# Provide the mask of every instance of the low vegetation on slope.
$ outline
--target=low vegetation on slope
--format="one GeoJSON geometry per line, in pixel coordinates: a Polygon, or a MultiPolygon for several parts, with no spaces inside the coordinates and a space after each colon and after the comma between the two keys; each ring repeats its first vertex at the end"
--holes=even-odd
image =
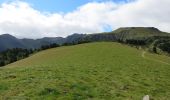
{"type": "Polygon", "coordinates": [[[108,42],[101,42],[99,43],[92,43],[82,44],[74,46],[61,47],[42,51],[30,57],[20,61],[11,64],[7,66],[0,69],[0,99],[15,100],[56,100],[82,100],[86,99],[91,100],[139,100],[145,95],[149,95],[152,99],[157,100],[168,100],[170,97],[170,79],[169,81],[170,73],[170,66],[169,64],[170,58],[163,56],[146,53],[142,51],[118,43],[108,42]]]}

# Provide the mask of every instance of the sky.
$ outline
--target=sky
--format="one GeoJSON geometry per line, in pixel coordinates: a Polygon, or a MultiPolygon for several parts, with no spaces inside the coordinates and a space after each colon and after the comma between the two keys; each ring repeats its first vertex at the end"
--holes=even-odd
{"type": "Polygon", "coordinates": [[[86,34],[102,32],[115,30],[120,27],[155,27],[160,29],[161,31],[170,32],[170,0],[0,0],[0,34],[5,34],[7,33],[15,36],[19,38],[32,38],[37,39],[35,38],[50,37],[56,37],[60,36],[65,37],[74,33],[86,33],[86,34]]]}
{"type": "MultiPolygon", "coordinates": [[[[54,13],[58,12],[62,12],[66,13],[67,12],[74,11],[76,8],[88,3],[93,2],[105,2],[112,1],[118,3],[123,2],[127,2],[130,0],[19,0],[21,1],[29,3],[31,6],[37,10],[45,12],[45,11],[48,12],[54,13]]],[[[5,3],[11,2],[15,0],[0,0],[0,2],[1,4],[5,2],[7,2],[5,3]]]]}

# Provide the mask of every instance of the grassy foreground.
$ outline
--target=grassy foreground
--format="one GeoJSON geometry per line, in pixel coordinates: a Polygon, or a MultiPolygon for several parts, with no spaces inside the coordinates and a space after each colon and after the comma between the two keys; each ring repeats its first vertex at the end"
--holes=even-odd
{"type": "Polygon", "coordinates": [[[109,42],[102,42],[98,43],[94,43],[84,44],[79,45],[56,48],[40,52],[30,57],[25,59],[9,65],[0,69],[0,99],[5,100],[140,100],[145,95],[150,95],[152,99],[157,100],[168,100],[170,97],[170,65],[167,63],[170,63],[170,58],[163,56],[156,55],[148,53],[143,54],[142,51],[121,44],[109,42]]]}

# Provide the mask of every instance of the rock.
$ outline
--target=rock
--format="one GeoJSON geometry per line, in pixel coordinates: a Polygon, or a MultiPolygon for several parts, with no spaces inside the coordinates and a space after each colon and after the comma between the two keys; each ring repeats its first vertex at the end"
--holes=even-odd
{"type": "Polygon", "coordinates": [[[145,95],[143,98],[143,100],[149,100],[149,95],[145,95]]]}

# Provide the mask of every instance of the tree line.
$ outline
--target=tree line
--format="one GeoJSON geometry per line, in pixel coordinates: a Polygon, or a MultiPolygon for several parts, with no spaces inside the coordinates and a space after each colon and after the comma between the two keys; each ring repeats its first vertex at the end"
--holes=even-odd
{"type": "Polygon", "coordinates": [[[32,49],[24,49],[18,48],[14,48],[12,49],[8,49],[0,53],[0,66],[3,66],[8,64],[19,60],[27,57],[34,52],[33,51],[32,49]]]}
{"type": "Polygon", "coordinates": [[[4,51],[0,52],[0,67],[3,66],[7,65],[8,64],[12,63],[25,58],[30,56],[30,55],[39,51],[40,51],[52,48],[58,47],[61,45],[54,43],[49,45],[44,45],[37,49],[30,49],[16,48],[8,49],[4,51]]]}

